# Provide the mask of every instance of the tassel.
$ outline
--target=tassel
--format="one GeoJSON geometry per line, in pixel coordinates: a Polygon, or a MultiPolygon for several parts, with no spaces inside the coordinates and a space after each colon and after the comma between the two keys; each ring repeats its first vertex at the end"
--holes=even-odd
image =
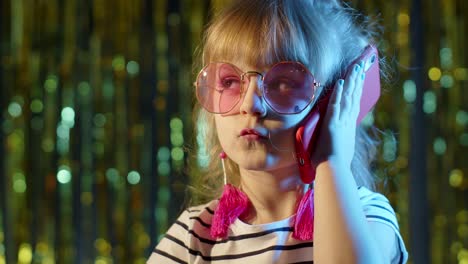
{"type": "Polygon", "coordinates": [[[224,174],[224,186],[222,195],[214,212],[212,220],[210,233],[213,238],[225,238],[227,235],[229,227],[241,214],[245,212],[249,205],[249,200],[246,194],[237,188],[232,185],[227,183],[227,179],[224,161],[226,155],[223,151],[220,155],[221,160],[224,174]]]}
{"type": "Polygon", "coordinates": [[[293,238],[304,241],[311,240],[313,239],[314,219],[314,195],[313,188],[309,188],[309,189],[303,196],[299,204],[294,221],[294,225],[293,238]]]}
{"type": "Polygon", "coordinates": [[[245,193],[244,193],[237,188],[230,184],[226,184],[224,187],[223,193],[215,210],[212,220],[211,228],[210,232],[212,237],[217,238],[225,238],[227,235],[229,226],[246,210],[249,204],[249,201],[245,193]]]}

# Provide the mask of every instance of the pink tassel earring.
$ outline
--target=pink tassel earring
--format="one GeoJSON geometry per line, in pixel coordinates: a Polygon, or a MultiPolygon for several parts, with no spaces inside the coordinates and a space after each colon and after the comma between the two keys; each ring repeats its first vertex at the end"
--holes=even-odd
{"type": "Polygon", "coordinates": [[[314,221],[314,191],[311,183],[308,190],[302,197],[297,209],[296,214],[294,221],[294,226],[293,237],[300,240],[305,241],[313,239],[314,221]]]}
{"type": "Polygon", "coordinates": [[[213,238],[225,238],[227,235],[229,227],[241,214],[245,212],[249,205],[249,201],[247,195],[237,188],[231,184],[227,183],[227,178],[224,160],[227,156],[225,152],[221,152],[220,155],[224,176],[224,186],[222,195],[219,201],[217,206],[214,211],[214,215],[212,219],[211,228],[210,233],[213,238]]]}

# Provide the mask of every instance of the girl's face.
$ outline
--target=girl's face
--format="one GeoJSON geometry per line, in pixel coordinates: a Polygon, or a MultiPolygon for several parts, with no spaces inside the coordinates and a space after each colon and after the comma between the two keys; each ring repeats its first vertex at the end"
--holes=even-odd
{"type": "MultiPolygon", "coordinates": [[[[296,164],[294,155],[295,151],[294,145],[295,131],[298,125],[311,109],[311,104],[301,112],[297,114],[280,115],[275,112],[265,103],[259,88],[261,84],[261,75],[251,74],[245,77],[249,78],[248,87],[244,87],[244,96],[238,106],[239,110],[228,114],[215,114],[215,122],[218,136],[221,146],[228,156],[243,169],[252,170],[261,170],[270,171],[291,166],[296,164]]],[[[245,71],[252,71],[263,73],[268,69],[260,69],[240,63],[232,63],[245,71]]]]}

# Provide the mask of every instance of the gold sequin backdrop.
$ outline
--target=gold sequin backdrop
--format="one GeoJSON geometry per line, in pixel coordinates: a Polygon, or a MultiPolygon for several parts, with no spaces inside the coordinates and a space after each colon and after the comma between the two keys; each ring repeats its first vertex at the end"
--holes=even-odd
{"type": "MultiPolygon", "coordinates": [[[[226,1],[165,0],[1,0],[0,5],[0,110],[0,209],[0,263],[143,263],[160,237],[179,213],[184,203],[185,187],[188,179],[184,170],[192,139],[191,116],[193,71],[191,67],[193,53],[199,42],[203,26],[209,19],[212,8],[223,5],[226,1]]],[[[374,114],[366,119],[385,130],[376,173],[388,175],[387,194],[398,213],[402,232],[410,253],[410,263],[468,263],[467,159],[468,133],[467,93],[468,67],[465,43],[467,28],[468,3],[463,0],[412,0],[388,1],[354,0],[350,4],[377,18],[384,27],[383,39],[379,44],[388,61],[396,70],[374,114]],[[399,142],[393,144],[392,131],[399,142]]]]}

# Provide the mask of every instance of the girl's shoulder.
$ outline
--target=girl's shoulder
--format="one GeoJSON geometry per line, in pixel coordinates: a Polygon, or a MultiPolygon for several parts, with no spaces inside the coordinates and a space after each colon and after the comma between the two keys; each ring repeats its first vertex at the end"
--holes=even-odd
{"type": "Polygon", "coordinates": [[[368,221],[376,221],[384,223],[392,227],[395,231],[399,231],[398,223],[397,219],[396,214],[390,202],[383,194],[369,190],[368,188],[362,186],[358,188],[358,192],[360,197],[360,201],[365,214],[368,221]]]}
{"type": "Polygon", "coordinates": [[[192,206],[189,207],[185,210],[189,213],[206,213],[204,212],[212,213],[219,200],[217,199],[215,199],[203,204],[192,206]]]}
{"type": "Polygon", "coordinates": [[[191,206],[184,210],[177,220],[177,222],[185,227],[187,231],[195,229],[200,230],[205,230],[211,228],[211,222],[214,212],[214,210],[219,200],[213,200],[207,203],[195,206],[191,206]]]}
{"type": "Polygon", "coordinates": [[[383,194],[376,192],[370,190],[363,186],[358,188],[358,192],[360,197],[361,204],[367,220],[369,222],[377,222],[385,225],[391,228],[394,232],[397,238],[399,249],[401,253],[397,255],[397,263],[406,263],[408,257],[408,253],[406,249],[405,244],[400,232],[397,215],[394,210],[390,202],[383,194]]]}
{"type": "Polygon", "coordinates": [[[153,251],[147,263],[187,263],[189,259],[196,258],[203,253],[202,249],[214,243],[213,242],[210,236],[211,219],[213,215],[213,211],[217,203],[217,200],[204,204],[190,207],[184,210],[169,229],[153,251]]]}
{"type": "Polygon", "coordinates": [[[388,200],[384,195],[378,192],[374,191],[371,190],[364,186],[360,186],[358,187],[358,191],[361,201],[362,202],[366,202],[373,199],[377,199],[388,200]]]}

